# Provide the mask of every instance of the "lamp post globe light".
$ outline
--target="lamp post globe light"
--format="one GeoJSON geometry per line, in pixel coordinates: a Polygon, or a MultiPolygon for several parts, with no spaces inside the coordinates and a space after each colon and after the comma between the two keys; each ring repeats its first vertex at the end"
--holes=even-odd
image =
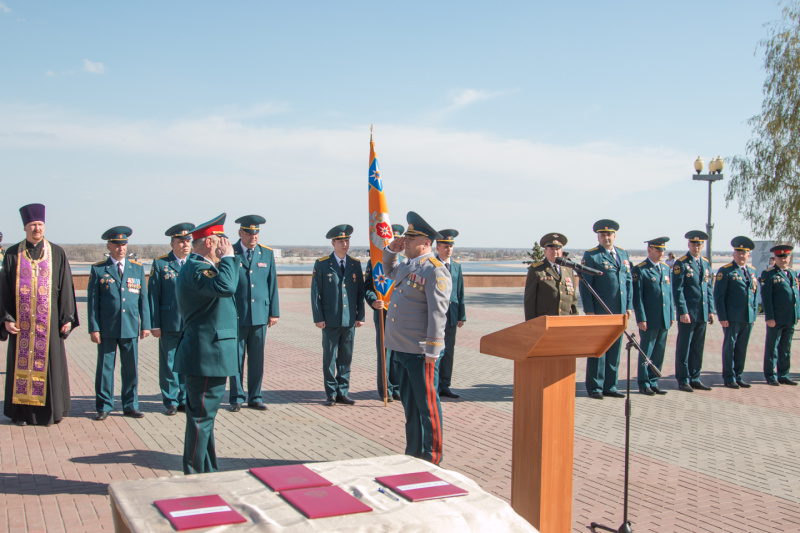
{"type": "Polygon", "coordinates": [[[712,211],[712,182],[724,179],[722,172],[724,165],[724,161],[719,155],[715,158],[712,158],[708,165],[709,174],[702,174],[704,162],[700,155],[694,163],[694,167],[696,172],[692,179],[698,181],[708,181],[708,217],[706,227],[706,232],[709,237],[707,245],[707,258],[711,267],[713,268],[712,255],[712,237],[713,225],[711,221],[712,211]]]}

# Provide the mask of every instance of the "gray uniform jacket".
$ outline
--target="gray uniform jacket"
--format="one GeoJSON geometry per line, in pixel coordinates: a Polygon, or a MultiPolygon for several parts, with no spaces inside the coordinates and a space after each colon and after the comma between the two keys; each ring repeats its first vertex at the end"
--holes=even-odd
{"type": "Polygon", "coordinates": [[[386,322],[385,347],[395,351],[438,357],[444,346],[444,333],[452,288],[451,276],[445,266],[431,253],[398,264],[397,255],[387,247],[383,249],[383,266],[385,274],[395,282],[386,322]]]}

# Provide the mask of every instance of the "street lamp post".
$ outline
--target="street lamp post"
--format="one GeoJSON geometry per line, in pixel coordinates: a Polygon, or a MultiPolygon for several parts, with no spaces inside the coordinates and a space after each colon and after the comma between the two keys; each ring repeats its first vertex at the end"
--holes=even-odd
{"type": "Polygon", "coordinates": [[[707,245],[707,257],[709,265],[713,267],[712,256],[712,237],[713,225],[711,221],[712,213],[712,183],[723,179],[724,175],[721,173],[725,163],[719,155],[709,162],[709,174],[701,174],[705,164],[699,155],[694,164],[696,172],[692,179],[698,181],[708,181],[708,218],[706,228],[706,232],[709,237],[707,245]]]}

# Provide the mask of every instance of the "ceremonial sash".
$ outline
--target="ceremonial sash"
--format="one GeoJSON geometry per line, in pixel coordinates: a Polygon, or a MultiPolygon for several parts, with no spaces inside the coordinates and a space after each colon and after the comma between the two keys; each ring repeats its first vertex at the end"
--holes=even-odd
{"type": "Polygon", "coordinates": [[[31,260],[26,249],[24,240],[19,246],[16,280],[16,322],[19,332],[16,336],[16,360],[14,368],[14,383],[12,403],[39,406],[45,406],[50,330],[52,267],[51,247],[48,241],[44,241],[42,257],[36,261],[31,260]]]}

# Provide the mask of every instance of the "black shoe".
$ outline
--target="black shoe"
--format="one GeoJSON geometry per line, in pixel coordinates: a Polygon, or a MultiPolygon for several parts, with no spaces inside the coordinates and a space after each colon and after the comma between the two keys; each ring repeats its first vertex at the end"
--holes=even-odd
{"type": "Polygon", "coordinates": [[[639,392],[647,396],[654,396],[656,393],[648,387],[644,387],[639,389],[639,392]]]}
{"type": "Polygon", "coordinates": [[[247,406],[248,408],[261,411],[265,411],[269,409],[268,408],[263,402],[255,402],[253,403],[248,403],[247,406]]]}
{"type": "Polygon", "coordinates": [[[393,393],[392,395],[392,399],[397,401],[401,401],[401,398],[399,393],[393,393]]]}
{"type": "Polygon", "coordinates": [[[604,396],[616,398],[625,398],[625,395],[617,391],[609,392],[605,392],[606,391],[602,392],[603,397],[604,396]]]}
{"type": "Polygon", "coordinates": [[[356,402],[348,397],[347,395],[340,395],[336,397],[336,403],[340,403],[348,405],[354,405],[356,402]]]}
{"type": "Polygon", "coordinates": [[[237,403],[232,403],[229,408],[229,411],[234,413],[239,412],[240,412],[241,408],[241,404],[237,403]]]}
{"type": "Polygon", "coordinates": [[[131,409],[133,410],[124,411],[124,416],[134,418],[142,418],[146,415],[142,412],[137,409],[131,409]]]}
{"type": "Polygon", "coordinates": [[[103,421],[107,418],[109,413],[104,411],[99,411],[101,412],[98,412],[96,417],[95,420],[99,421],[103,421]]]}
{"type": "Polygon", "coordinates": [[[447,397],[455,399],[459,398],[460,396],[451,391],[448,387],[439,392],[440,397],[447,397]]]}
{"type": "Polygon", "coordinates": [[[598,400],[603,400],[603,396],[605,396],[600,392],[591,392],[587,394],[590,398],[598,400]]]}
{"type": "Polygon", "coordinates": [[[711,390],[711,387],[706,386],[706,385],[699,381],[692,381],[694,382],[690,382],[690,386],[694,389],[698,390],[707,391],[711,390]]]}
{"type": "Polygon", "coordinates": [[[180,412],[185,412],[186,410],[186,405],[184,404],[182,404],[177,406],[177,411],[180,412]]]}
{"type": "Polygon", "coordinates": [[[177,414],[177,408],[178,407],[170,405],[172,406],[167,407],[166,414],[168,416],[173,416],[177,414]]]}
{"type": "Polygon", "coordinates": [[[662,390],[656,386],[650,386],[650,388],[655,394],[660,395],[666,395],[667,393],[667,391],[662,390]]]}
{"type": "Polygon", "coordinates": [[[328,398],[325,403],[324,405],[327,406],[335,406],[335,402],[334,398],[328,398]]]}
{"type": "Polygon", "coordinates": [[[773,386],[780,386],[780,384],[777,379],[772,378],[774,379],[769,379],[767,380],[767,384],[773,386]]]}
{"type": "Polygon", "coordinates": [[[729,383],[725,383],[724,385],[726,388],[735,389],[740,389],[740,387],[737,383],[733,382],[729,383]]]}
{"type": "Polygon", "coordinates": [[[20,427],[28,425],[27,424],[27,422],[23,420],[16,420],[12,422],[17,426],[21,426],[20,427]]]}
{"type": "Polygon", "coordinates": [[[781,384],[788,385],[796,386],[798,383],[788,378],[778,378],[778,382],[781,384]]]}
{"type": "Polygon", "coordinates": [[[750,384],[742,380],[743,379],[739,379],[735,382],[742,388],[750,388],[751,386],[750,384]]]}
{"type": "Polygon", "coordinates": [[[689,392],[694,392],[694,389],[687,383],[681,383],[683,384],[679,384],[679,389],[680,391],[689,392]]]}

